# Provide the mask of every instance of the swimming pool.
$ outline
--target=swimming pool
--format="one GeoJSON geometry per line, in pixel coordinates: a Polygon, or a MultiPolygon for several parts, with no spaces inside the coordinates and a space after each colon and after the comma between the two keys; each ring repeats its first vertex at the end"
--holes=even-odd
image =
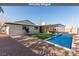
{"type": "Polygon", "coordinates": [[[47,40],[48,42],[56,44],[63,47],[71,49],[72,48],[72,44],[73,36],[68,34],[60,34],[47,40]]]}

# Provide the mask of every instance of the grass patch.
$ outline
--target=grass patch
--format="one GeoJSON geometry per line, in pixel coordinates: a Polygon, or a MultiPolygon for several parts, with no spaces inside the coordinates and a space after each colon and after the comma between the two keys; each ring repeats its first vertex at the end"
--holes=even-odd
{"type": "Polygon", "coordinates": [[[33,37],[44,40],[53,36],[55,36],[55,34],[45,33],[39,33],[37,34],[33,34],[32,37],[33,37]]]}

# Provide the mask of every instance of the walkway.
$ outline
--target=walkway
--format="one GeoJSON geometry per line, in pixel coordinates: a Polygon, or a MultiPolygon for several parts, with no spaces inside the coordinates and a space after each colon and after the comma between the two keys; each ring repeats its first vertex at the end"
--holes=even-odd
{"type": "Polygon", "coordinates": [[[74,35],[74,39],[73,44],[74,42],[73,48],[73,52],[74,56],[79,56],[79,35],[74,35]]]}
{"type": "Polygon", "coordinates": [[[30,55],[28,56],[34,55],[38,55],[36,54],[31,50],[18,42],[16,40],[9,36],[4,35],[0,35],[0,56],[24,56],[28,55],[26,56],[30,55]]]}

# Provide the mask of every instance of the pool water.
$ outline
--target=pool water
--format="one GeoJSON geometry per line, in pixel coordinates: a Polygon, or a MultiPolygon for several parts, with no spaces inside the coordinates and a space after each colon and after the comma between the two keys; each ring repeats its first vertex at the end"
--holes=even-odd
{"type": "Polygon", "coordinates": [[[47,40],[48,42],[56,44],[61,46],[67,48],[71,49],[72,47],[72,42],[73,38],[72,35],[66,34],[60,34],[47,40]]]}

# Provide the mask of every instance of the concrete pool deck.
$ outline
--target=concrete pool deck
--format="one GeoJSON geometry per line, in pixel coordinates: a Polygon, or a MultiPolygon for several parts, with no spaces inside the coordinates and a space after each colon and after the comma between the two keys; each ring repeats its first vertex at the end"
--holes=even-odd
{"type": "Polygon", "coordinates": [[[78,55],[79,57],[79,35],[74,35],[74,37],[76,40],[74,42],[73,52],[70,54],[69,55],[69,51],[62,48],[56,46],[48,43],[44,41],[35,39],[29,36],[11,36],[13,37],[5,35],[0,35],[0,56],[67,56],[72,55],[77,56],[78,55]]]}
{"type": "Polygon", "coordinates": [[[79,56],[79,35],[74,35],[74,39],[73,46],[73,55],[75,56],[79,56]]]}

